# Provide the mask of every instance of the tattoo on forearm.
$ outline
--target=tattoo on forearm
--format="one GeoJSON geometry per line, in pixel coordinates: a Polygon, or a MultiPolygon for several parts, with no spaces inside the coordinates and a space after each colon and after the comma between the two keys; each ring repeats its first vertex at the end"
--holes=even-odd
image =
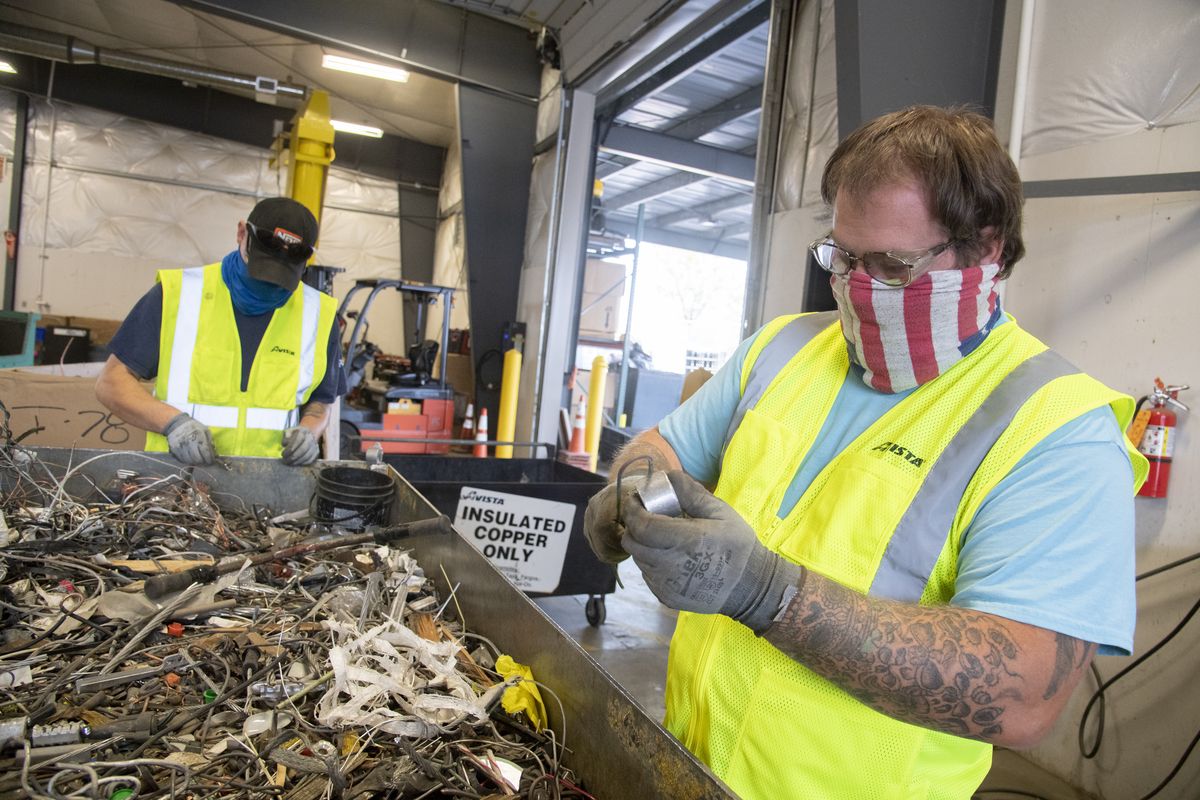
{"type": "Polygon", "coordinates": [[[317,417],[318,418],[324,417],[327,409],[327,405],[319,402],[310,402],[302,408],[301,418],[317,417]]]}
{"type": "Polygon", "coordinates": [[[1055,664],[1048,687],[1042,696],[1043,700],[1049,700],[1056,695],[1073,672],[1084,667],[1095,651],[1097,645],[1055,632],[1056,655],[1055,664]]]}
{"type": "Polygon", "coordinates": [[[863,596],[819,575],[810,575],[803,592],[798,595],[780,621],[767,632],[766,638],[784,653],[841,686],[863,702],[892,717],[964,737],[989,740],[1002,733],[1006,708],[1022,701],[1026,682],[1017,668],[1022,653],[1006,625],[994,617],[954,607],[926,608],[863,596]]]}

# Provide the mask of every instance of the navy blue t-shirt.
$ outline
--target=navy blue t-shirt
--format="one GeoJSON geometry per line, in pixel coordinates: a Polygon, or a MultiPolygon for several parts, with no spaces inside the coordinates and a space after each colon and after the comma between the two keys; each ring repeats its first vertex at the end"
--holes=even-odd
{"type": "MultiPolygon", "coordinates": [[[[156,283],[137,303],[125,319],[108,346],[108,350],[141,379],[150,380],[157,376],[160,354],[159,350],[163,300],[162,284],[156,283]]],[[[341,361],[339,329],[336,323],[331,328],[327,354],[327,368],[322,381],[311,394],[309,402],[331,403],[347,392],[347,383],[341,361]]],[[[234,313],[242,351],[241,391],[247,389],[252,364],[262,338],[272,317],[271,313],[255,316],[244,315],[234,307],[234,313]]]]}

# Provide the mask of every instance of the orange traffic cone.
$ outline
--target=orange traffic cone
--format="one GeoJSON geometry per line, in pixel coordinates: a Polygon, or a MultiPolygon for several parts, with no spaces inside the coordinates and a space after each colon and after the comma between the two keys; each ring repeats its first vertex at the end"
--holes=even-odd
{"type": "Polygon", "coordinates": [[[577,400],[571,438],[566,453],[559,453],[559,460],[563,462],[582,469],[588,469],[590,462],[590,455],[586,450],[585,438],[586,418],[586,396],[582,395],[577,400]]]}
{"type": "MultiPolygon", "coordinates": [[[[474,424],[474,416],[473,403],[469,403],[463,420],[459,438],[461,440],[471,440],[475,438],[474,424]]],[[[466,452],[468,446],[462,445],[455,448],[460,452],[466,452]]]]}
{"type": "Polygon", "coordinates": [[[586,452],[585,441],[586,415],[586,398],[581,395],[576,405],[576,409],[571,438],[568,449],[569,453],[582,453],[586,452]]]}
{"type": "Polygon", "coordinates": [[[486,443],[488,439],[488,431],[487,410],[486,407],[480,410],[478,425],[474,438],[476,442],[473,449],[473,456],[480,458],[484,458],[488,457],[488,447],[486,443]]]}

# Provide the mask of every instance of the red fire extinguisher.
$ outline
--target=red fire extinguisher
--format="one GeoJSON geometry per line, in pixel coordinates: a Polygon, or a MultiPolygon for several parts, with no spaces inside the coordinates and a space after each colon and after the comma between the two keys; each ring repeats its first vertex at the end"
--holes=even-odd
{"type": "Polygon", "coordinates": [[[1144,424],[1144,430],[1138,439],[1137,449],[1149,460],[1149,471],[1146,480],[1138,494],[1143,497],[1166,498],[1174,448],[1177,417],[1169,405],[1184,411],[1188,410],[1186,405],[1177,400],[1178,392],[1190,388],[1186,385],[1165,385],[1157,377],[1152,395],[1142,399],[1151,401],[1151,408],[1140,411],[1135,420],[1135,425],[1144,424]]]}

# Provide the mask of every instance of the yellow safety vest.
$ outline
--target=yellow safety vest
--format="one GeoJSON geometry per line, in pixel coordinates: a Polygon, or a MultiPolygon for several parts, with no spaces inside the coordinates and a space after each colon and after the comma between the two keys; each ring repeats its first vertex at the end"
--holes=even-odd
{"type": "MultiPolygon", "coordinates": [[[[737,509],[767,548],[863,594],[928,605],[945,605],[953,596],[961,538],[984,499],[1024,455],[1047,435],[1081,414],[1108,404],[1124,429],[1133,415],[1134,402],[1083,374],[1011,321],[995,329],[973,353],[893,407],[829,462],[783,520],[776,516],[784,494],[827,417],[848,370],[847,350],[835,312],[779,318],[768,324],[749,350],[742,376],[742,398],[727,435],[716,494],[737,509]]],[[[844,798],[856,800],[959,800],[971,796],[991,766],[991,745],[900,722],[872,709],[725,616],[681,613],[670,648],[666,696],[668,729],[742,797],[766,800],[844,798]]],[[[1145,479],[1147,461],[1128,445],[1137,487],[1145,479]]]]}
{"type": "MultiPolygon", "coordinates": [[[[336,313],[336,300],[301,282],[284,306],[274,312],[254,358],[246,391],[241,391],[242,352],[230,293],[222,278],[220,262],[201,267],[157,272],[163,295],[159,365],[154,396],[207,424],[212,432],[215,448],[220,455],[279,457],[283,431],[298,422],[300,408],[320,384],[326,372],[328,341],[336,313]]],[[[165,452],[169,448],[162,434],[149,433],[146,450],[165,452]]]]}

